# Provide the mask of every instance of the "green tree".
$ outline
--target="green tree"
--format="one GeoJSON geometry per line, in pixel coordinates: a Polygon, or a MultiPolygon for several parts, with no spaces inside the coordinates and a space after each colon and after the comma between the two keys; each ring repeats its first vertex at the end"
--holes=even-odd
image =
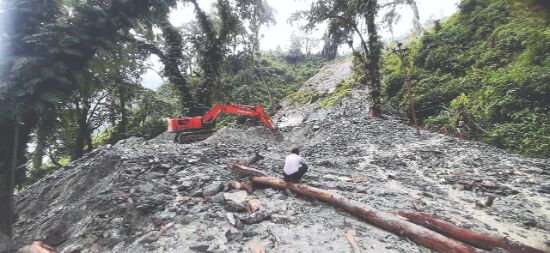
{"type": "MultiPolygon", "coordinates": [[[[500,147],[531,155],[546,156],[550,155],[549,135],[550,87],[550,51],[548,47],[550,37],[548,7],[535,1],[513,2],[502,0],[477,0],[473,1],[462,1],[459,6],[460,11],[440,24],[409,45],[411,58],[414,63],[410,76],[415,85],[415,97],[419,118],[429,128],[445,132],[454,131],[454,123],[460,112],[464,114],[472,130],[468,137],[479,139],[500,147]]],[[[394,85],[404,76],[395,66],[394,56],[387,55],[384,60],[386,101],[396,104],[406,104],[405,95],[400,86],[394,85]]]]}
{"type": "Polygon", "coordinates": [[[389,9],[384,16],[384,21],[392,34],[393,38],[393,25],[399,20],[401,16],[396,10],[399,7],[404,5],[409,6],[413,14],[412,25],[413,23],[413,33],[419,36],[421,36],[425,31],[420,21],[420,13],[417,4],[417,0],[389,0],[381,3],[381,8],[389,8],[389,9]]]}
{"type": "MultiPolygon", "coordinates": [[[[0,246],[4,247],[6,239],[11,237],[13,220],[13,196],[15,169],[24,162],[24,152],[31,133],[38,121],[39,116],[45,107],[50,107],[55,98],[70,96],[78,87],[74,85],[75,75],[83,70],[94,56],[98,49],[117,39],[117,35],[120,30],[126,30],[132,23],[132,19],[151,14],[151,6],[158,2],[151,0],[111,1],[107,7],[83,5],[77,6],[73,15],[62,22],[52,23],[49,18],[56,16],[43,4],[47,1],[27,0],[4,0],[2,4],[3,10],[0,15],[10,15],[10,21],[4,27],[1,50],[4,54],[0,64],[0,152],[0,203],[7,203],[0,206],[0,246]]],[[[176,2],[166,0],[170,5],[176,2]]]]}
{"type": "Polygon", "coordinates": [[[378,28],[375,20],[379,7],[377,0],[364,1],[344,0],[333,1],[325,0],[319,0],[314,3],[309,11],[298,13],[294,15],[294,19],[305,17],[309,23],[305,27],[310,29],[327,20],[337,19],[341,22],[332,23],[340,27],[342,33],[347,33],[349,37],[354,34],[359,36],[361,52],[354,51],[354,55],[356,59],[356,63],[361,65],[361,68],[355,68],[360,71],[358,80],[369,89],[370,107],[372,115],[380,115],[381,111],[380,106],[380,71],[381,49],[382,45],[377,32],[378,28]],[[368,40],[365,39],[363,32],[360,28],[361,21],[367,25],[368,40]]]}
{"type": "Polygon", "coordinates": [[[335,58],[337,54],[338,48],[341,45],[346,43],[351,40],[350,32],[346,28],[346,24],[341,24],[342,20],[335,18],[330,18],[328,24],[327,29],[323,36],[323,40],[324,44],[321,53],[325,58],[330,60],[335,58]]]}
{"type": "Polygon", "coordinates": [[[232,5],[226,0],[219,0],[215,2],[218,20],[208,16],[195,0],[190,0],[195,9],[197,29],[198,33],[193,40],[194,47],[197,52],[198,64],[201,70],[201,81],[196,90],[196,98],[199,106],[204,107],[209,107],[213,101],[220,96],[220,86],[221,64],[224,58],[227,46],[229,42],[238,31],[241,25],[232,5]]]}
{"type": "Polygon", "coordinates": [[[248,22],[247,27],[248,31],[246,36],[247,38],[244,44],[247,48],[248,53],[253,56],[260,53],[260,28],[264,25],[268,26],[275,23],[274,15],[274,11],[271,7],[266,0],[239,0],[236,4],[236,10],[241,20],[248,22]]]}

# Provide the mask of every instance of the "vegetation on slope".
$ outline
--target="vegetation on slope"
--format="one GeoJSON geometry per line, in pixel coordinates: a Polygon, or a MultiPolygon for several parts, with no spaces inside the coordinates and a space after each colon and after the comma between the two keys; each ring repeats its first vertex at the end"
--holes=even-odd
{"type": "MultiPolygon", "coordinates": [[[[550,151],[550,7],[542,1],[466,0],[459,5],[459,12],[440,24],[436,22],[433,29],[416,41],[410,41],[409,60],[412,66],[410,75],[413,82],[417,113],[425,126],[439,131],[450,132],[454,130],[454,125],[459,113],[463,113],[472,130],[469,137],[478,138],[497,146],[522,153],[549,157],[550,151]]],[[[400,62],[396,54],[386,53],[383,64],[384,92],[387,108],[404,114],[408,113],[405,90],[403,86],[404,75],[400,69],[400,62]]]]}

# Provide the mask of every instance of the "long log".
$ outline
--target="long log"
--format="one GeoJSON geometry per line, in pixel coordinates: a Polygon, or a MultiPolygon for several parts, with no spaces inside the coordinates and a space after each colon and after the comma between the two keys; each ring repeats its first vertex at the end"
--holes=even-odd
{"type": "Polygon", "coordinates": [[[542,251],[523,244],[511,241],[504,237],[492,235],[485,233],[470,230],[458,227],[450,223],[437,218],[428,214],[402,210],[397,213],[410,221],[445,235],[473,246],[489,250],[496,248],[501,248],[506,250],[511,253],[545,253],[542,251]]]}
{"type": "Polygon", "coordinates": [[[295,183],[291,183],[275,178],[267,176],[264,172],[236,163],[231,163],[230,168],[237,170],[244,174],[250,175],[252,182],[278,188],[289,189],[297,193],[321,200],[335,205],[363,219],[368,222],[388,231],[398,235],[404,236],[415,242],[428,248],[439,252],[460,253],[464,253],[485,252],[466,245],[455,240],[423,227],[407,221],[399,216],[393,214],[380,211],[352,200],[347,199],[341,195],[323,190],[313,187],[295,183]]]}

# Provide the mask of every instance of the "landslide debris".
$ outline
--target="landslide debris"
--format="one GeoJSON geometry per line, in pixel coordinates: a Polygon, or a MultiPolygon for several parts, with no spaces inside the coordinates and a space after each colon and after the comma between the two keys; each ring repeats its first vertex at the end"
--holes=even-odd
{"type": "MultiPolygon", "coordinates": [[[[174,144],[164,135],[152,140],[133,138],[94,151],[17,194],[16,246],[20,247],[35,240],[41,240],[64,252],[351,252],[356,248],[366,252],[428,252],[430,251],[405,239],[367,224],[332,206],[275,189],[258,187],[252,192],[236,188],[236,181],[247,181],[245,177],[225,168],[228,163],[235,160],[247,161],[258,151],[265,157],[254,165],[274,176],[280,176],[284,158],[292,146],[299,146],[311,166],[304,179],[306,184],[333,191],[385,211],[419,208],[464,227],[499,234],[541,249],[550,250],[550,161],[522,157],[473,141],[459,142],[451,137],[423,131],[421,136],[399,119],[370,119],[363,92],[356,91],[335,108],[320,108],[317,102],[299,106],[286,100],[276,118],[277,123],[284,126],[276,133],[262,127],[246,128],[223,128],[207,140],[190,144],[174,144]],[[496,197],[492,206],[480,207],[476,202],[483,202],[490,196],[496,197]],[[350,245],[349,234],[354,234],[354,240],[350,245]]],[[[330,93],[337,80],[344,80],[350,71],[331,71],[337,67],[345,70],[350,65],[349,59],[334,62],[305,84],[309,87],[323,87],[316,90],[321,98],[330,93]],[[323,81],[327,71],[341,76],[323,81]]]]}

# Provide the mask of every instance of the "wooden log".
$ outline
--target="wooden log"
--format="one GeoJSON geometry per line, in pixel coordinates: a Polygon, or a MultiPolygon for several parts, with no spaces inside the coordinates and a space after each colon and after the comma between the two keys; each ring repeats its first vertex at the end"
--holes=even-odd
{"type": "Polygon", "coordinates": [[[313,187],[295,183],[286,182],[280,179],[267,176],[264,172],[236,163],[232,163],[229,167],[251,176],[252,182],[278,188],[289,189],[297,193],[330,203],[347,211],[370,223],[395,234],[404,236],[415,242],[428,248],[440,252],[459,253],[484,252],[469,246],[461,243],[455,240],[418,225],[411,223],[396,215],[380,211],[355,201],[349,200],[341,195],[323,190],[313,187]]]}
{"type": "Polygon", "coordinates": [[[397,213],[412,222],[433,230],[445,235],[473,246],[489,250],[496,248],[501,248],[506,250],[511,253],[545,253],[542,251],[523,244],[511,241],[504,237],[492,235],[485,233],[470,230],[458,227],[452,224],[437,218],[428,214],[402,210],[397,213]]]}
{"type": "Polygon", "coordinates": [[[31,245],[26,246],[22,248],[17,251],[19,253],[59,253],[57,250],[50,246],[42,242],[38,241],[34,241],[31,245]]]}
{"type": "Polygon", "coordinates": [[[233,162],[229,164],[230,169],[231,168],[237,170],[244,174],[251,176],[268,176],[265,172],[239,164],[238,162],[233,162]]]}

